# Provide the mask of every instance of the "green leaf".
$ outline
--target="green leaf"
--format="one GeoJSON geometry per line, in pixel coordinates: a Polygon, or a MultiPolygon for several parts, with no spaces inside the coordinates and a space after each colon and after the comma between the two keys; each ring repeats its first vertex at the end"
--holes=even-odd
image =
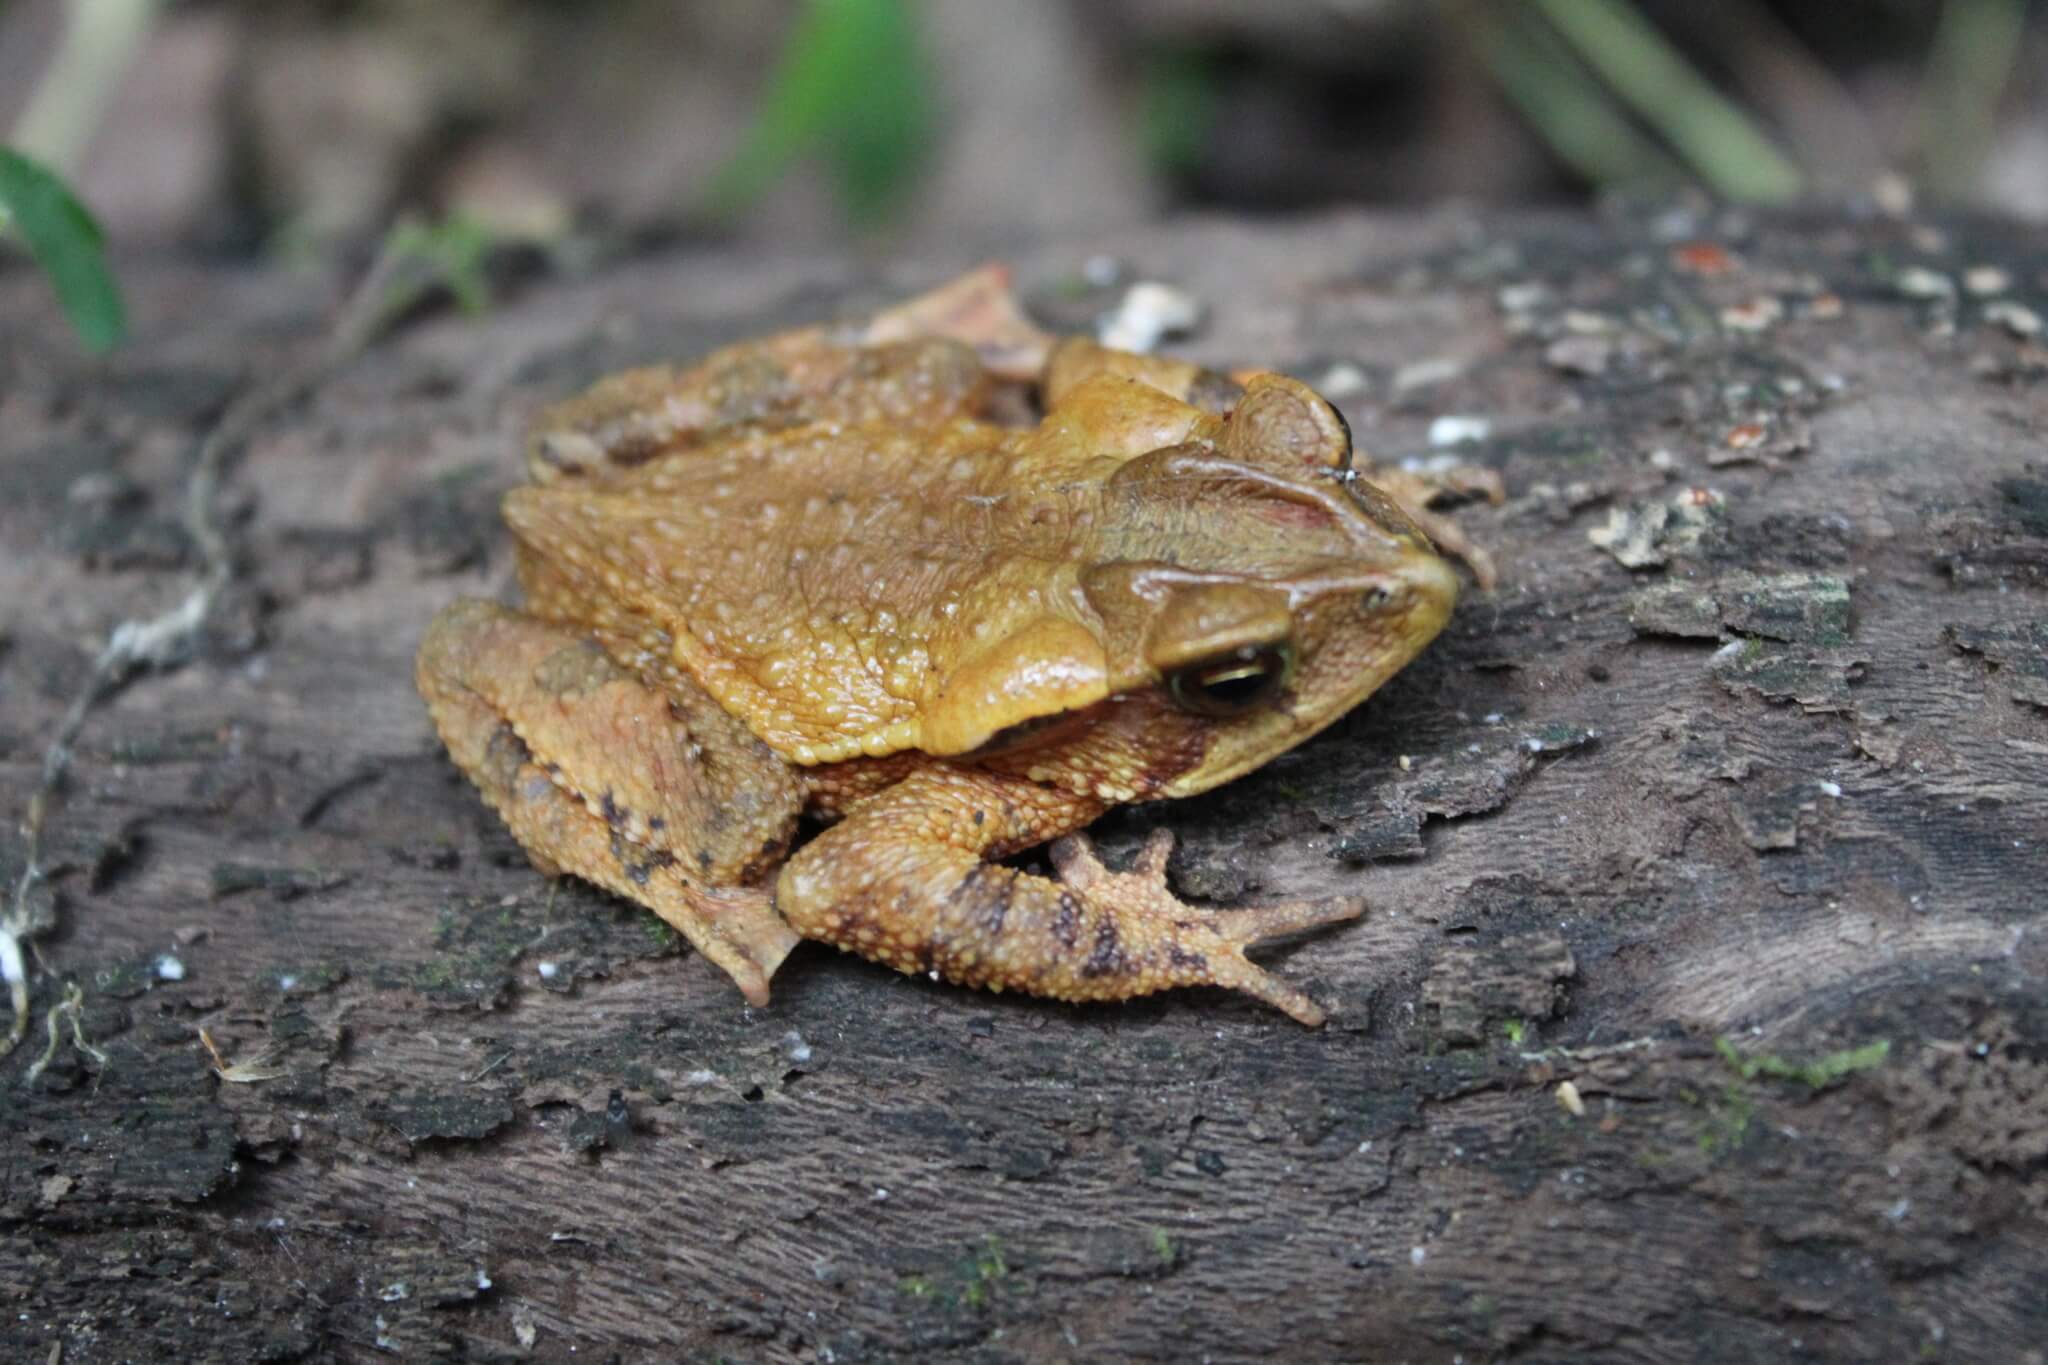
{"type": "Polygon", "coordinates": [[[807,0],[787,39],[752,126],[737,152],[714,180],[707,198],[712,214],[731,217],[752,203],[800,156],[813,151],[825,157],[843,208],[855,223],[873,223],[897,205],[921,165],[930,143],[933,119],[931,94],[912,16],[904,0],[807,0]]]}
{"type": "Polygon", "coordinates": [[[1207,54],[1191,48],[1163,48],[1148,55],[1142,68],[1138,117],[1139,141],[1149,165],[1168,175],[1189,173],[1198,168],[1215,126],[1218,107],[1215,72],[1207,54]]]}
{"type": "Polygon", "coordinates": [[[476,315],[486,310],[490,302],[488,255],[495,243],[489,228],[460,214],[436,223],[406,220],[392,227],[387,247],[396,262],[415,268],[394,281],[385,306],[396,312],[414,302],[420,293],[435,286],[445,288],[464,312],[476,315]]]}
{"type": "Polygon", "coordinates": [[[121,340],[126,331],[125,314],[118,290],[105,261],[101,231],[89,213],[55,174],[11,148],[0,147],[0,225],[18,233],[52,284],[61,305],[83,344],[94,353],[103,353],[121,340]]]}

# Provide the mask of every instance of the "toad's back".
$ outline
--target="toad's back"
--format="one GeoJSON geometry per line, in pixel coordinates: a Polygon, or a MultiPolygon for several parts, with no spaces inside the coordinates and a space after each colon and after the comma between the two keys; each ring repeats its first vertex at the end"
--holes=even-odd
{"type": "Polygon", "coordinates": [[[671,664],[691,676],[776,750],[799,763],[817,763],[917,746],[917,716],[955,667],[1002,636],[1010,623],[1081,611],[1072,541],[1089,519],[1093,487],[1058,449],[985,423],[960,420],[924,428],[822,425],[782,433],[757,433],[705,450],[677,452],[595,484],[567,482],[516,489],[506,497],[505,514],[521,545],[520,573],[535,615],[590,627],[625,661],[658,674],[671,664]],[[1020,481],[1020,462],[1030,462],[1033,477],[1020,481]]]}

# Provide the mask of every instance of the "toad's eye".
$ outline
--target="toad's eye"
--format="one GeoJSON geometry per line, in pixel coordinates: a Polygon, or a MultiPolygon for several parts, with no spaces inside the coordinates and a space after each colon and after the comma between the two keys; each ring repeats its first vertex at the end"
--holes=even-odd
{"type": "Polygon", "coordinates": [[[1168,677],[1170,693],[1181,708],[1200,715],[1223,718],[1241,716],[1273,700],[1286,684],[1293,668],[1293,649],[1284,643],[1260,648],[1247,647],[1218,658],[1183,667],[1168,677]]]}

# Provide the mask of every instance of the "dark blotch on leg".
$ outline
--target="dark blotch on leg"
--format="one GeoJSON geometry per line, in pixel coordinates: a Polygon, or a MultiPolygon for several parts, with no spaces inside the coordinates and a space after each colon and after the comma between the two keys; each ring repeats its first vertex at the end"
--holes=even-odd
{"type": "Polygon", "coordinates": [[[509,724],[501,722],[494,730],[486,746],[484,764],[492,783],[502,789],[510,790],[520,768],[532,759],[528,748],[509,724]]]}
{"type": "Polygon", "coordinates": [[[962,879],[955,891],[955,897],[971,912],[979,911],[980,932],[989,939],[995,939],[1001,934],[1014,898],[1016,875],[1015,870],[977,863],[962,879]],[[992,880],[999,884],[989,885],[992,880]]]}
{"type": "Polygon", "coordinates": [[[1092,978],[1124,974],[1129,968],[1128,959],[1122,948],[1115,920],[1105,914],[1099,919],[1091,954],[1080,970],[1081,977],[1092,978]]]}
{"type": "Polygon", "coordinates": [[[674,856],[664,850],[646,849],[629,842],[615,831],[610,839],[610,852],[627,878],[637,885],[643,886],[647,884],[654,869],[673,866],[674,856]]]}
{"type": "Polygon", "coordinates": [[[1078,939],[1081,916],[1080,902],[1069,892],[1062,890],[1059,896],[1058,912],[1053,925],[1054,936],[1065,949],[1073,949],[1078,939]]]}

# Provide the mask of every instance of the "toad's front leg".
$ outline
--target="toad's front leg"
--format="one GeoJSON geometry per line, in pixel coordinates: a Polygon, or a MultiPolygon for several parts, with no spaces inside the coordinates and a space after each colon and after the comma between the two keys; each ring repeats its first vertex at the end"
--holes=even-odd
{"type": "Polygon", "coordinates": [[[1324,1012],[1307,996],[1245,960],[1244,949],[1263,941],[1359,915],[1363,903],[1349,899],[1293,903],[1213,913],[1184,906],[1164,888],[1166,840],[1156,838],[1127,873],[1107,872],[1077,835],[1054,846],[1058,882],[989,861],[1077,829],[1102,811],[1100,802],[972,767],[932,766],[870,798],[796,854],[777,880],[776,906],[797,931],[909,972],[927,972],[959,983],[1075,1001],[1127,999],[1178,986],[1214,984],[1246,992],[1314,1027],[1324,1012]]]}
{"type": "Polygon", "coordinates": [[[657,690],[613,662],[594,642],[562,627],[480,600],[452,604],[435,619],[420,647],[417,682],[453,760],[471,778],[543,872],[569,872],[651,908],[734,980],[752,1004],[766,1004],[769,979],[798,938],[772,909],[764,882],[792,837],[801,797],[789,768],[700,691],[685,685],[657,690]]]}

